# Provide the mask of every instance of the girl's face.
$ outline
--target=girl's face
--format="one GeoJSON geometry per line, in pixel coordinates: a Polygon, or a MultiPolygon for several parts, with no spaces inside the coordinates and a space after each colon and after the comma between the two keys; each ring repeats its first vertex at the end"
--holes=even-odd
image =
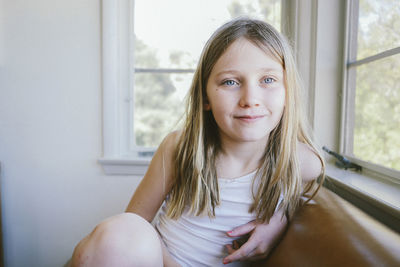
{"type": "Polygon", "coordinates": [[[268,139],[269,134],[277,125],[282,117],[285,101],[284,73],[282,65],[271,56],[248,40],[244,38],[240,38],[230,45],[218,60],[213,68],[208,81],[206,90],[207,96],[207,101],[204,108],[211,111],[218,126],[222,141],[239,142],[261,142],[264,146],[268,139]]]}

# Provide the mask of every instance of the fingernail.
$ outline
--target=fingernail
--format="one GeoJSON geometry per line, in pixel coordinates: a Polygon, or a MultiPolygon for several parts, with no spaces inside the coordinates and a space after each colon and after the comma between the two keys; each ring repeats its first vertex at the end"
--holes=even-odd
{"type": "Polygon", "coordinates": [[[224,258],[223,263],[224,264],[228,264],[229,262],[229,260],[225,260],[224,258]]]}

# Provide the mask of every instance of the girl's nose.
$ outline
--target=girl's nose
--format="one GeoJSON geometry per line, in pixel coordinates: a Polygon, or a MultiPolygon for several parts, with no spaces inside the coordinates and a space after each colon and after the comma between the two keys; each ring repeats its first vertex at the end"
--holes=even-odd
{"type": "Polygon", "coordinates": [[[243,108],[258,107],[260,104],[259,98],[257,92],[258,92],[257,87],[256,85],[246,85],[241,87],[241,97],[239,102],[239,106],[243,108]]]}

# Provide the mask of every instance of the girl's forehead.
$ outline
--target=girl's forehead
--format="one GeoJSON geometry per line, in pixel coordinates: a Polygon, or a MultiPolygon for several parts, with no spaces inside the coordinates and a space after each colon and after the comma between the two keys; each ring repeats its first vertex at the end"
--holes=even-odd
{"type": "Polygon", "coordinates": [[[231,44],[227,48],[224,52],[216,62],[214,68],[220,68],[244,64],[253,64],[261,66],[275,69],[278,71],[283,71],[282,62],[278,60],[276,56],[272,54],[271,49],[264,45],[258,44],[243,37],[236,40],[231,44]]]}

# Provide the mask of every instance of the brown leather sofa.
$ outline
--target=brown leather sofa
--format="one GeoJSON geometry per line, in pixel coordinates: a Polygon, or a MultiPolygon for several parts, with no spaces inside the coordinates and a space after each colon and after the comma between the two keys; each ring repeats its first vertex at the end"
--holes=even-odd
{"type": "Polygon", "coordinates": [[[321,188],[317,196],[308,204],[300,208],[291,221],[286,232],[281,241],[275,248],[267,259],[253,264],[253,266],[303,267],[354,266],[400,266],[400,235],[374,219],[362,211],[325,188],[321,188]]]}

